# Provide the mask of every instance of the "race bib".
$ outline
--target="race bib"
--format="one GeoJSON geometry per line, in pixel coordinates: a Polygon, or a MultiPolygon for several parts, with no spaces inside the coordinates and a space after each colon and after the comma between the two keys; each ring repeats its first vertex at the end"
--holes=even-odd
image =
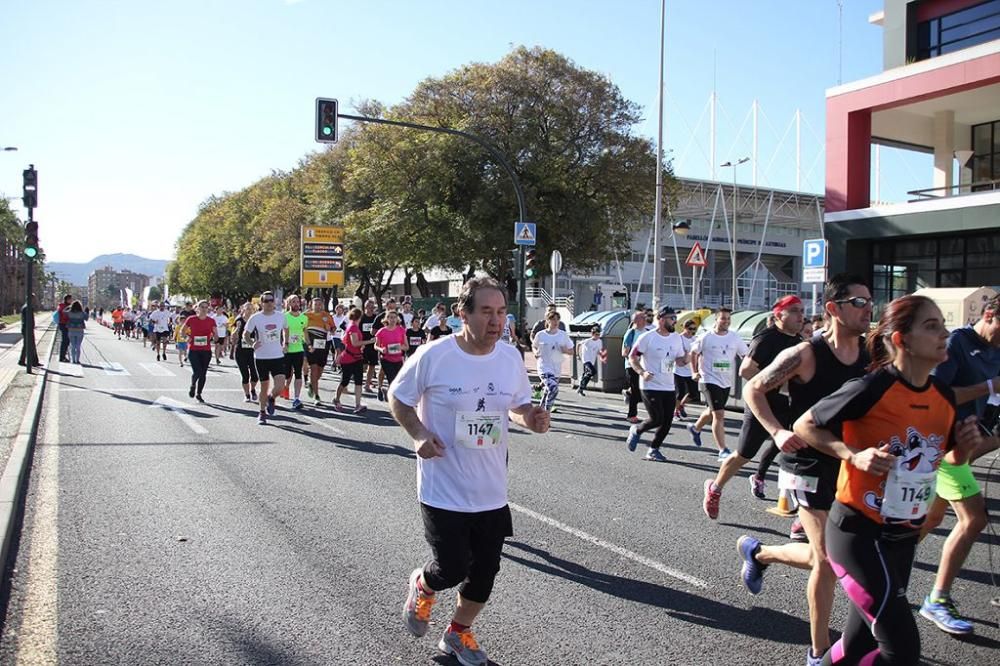
{"type": "Polygon", "coordinates": [[[779,469],[779,475],[778,482],[780,490],[792,490],[813,493],[817,491],[819,478],[812,476],[802,476],[790,473],[783,469],[779,469]]]}
{"type": "Polygon", "coordinates": [[[660,367],[660,372],[664,374],[673,374],[675,369],[675,358],[671,357],[665,357],[661,360],[660,367]]]}
{"type": "Polygon", "coordinates": [[[208,345],[208,336],[194,336],[193,340],[193,344],[197,346],[204,346],[208,345]]]}
{"type": "Polygon", "coordinates": [[[392,343],[387,346],[387,353],[390,354],[397,355],[402,353],[402,345],[398,343],[392,343]]]}
{"type": "Polygon", "coordinates": [[[291,345],[299,344],[301,341],[301,336],[299,335],[292,334],[289,336],[289,340],[288,344],[291,345]]]}
{"type": "Polygon", "coordinates": [[[370,333],[372,329],[373,325],[373,323],[364,323],[366,324],[362,324],[362,331],[366,333],[370,333]]]}
{"type": "Polygon", "coordinates": [[[421,344],[422,344],[423,339],[419,337],[413,337],[409,338],[409,343],[411,347],[415,347],[420,345],[421,344]]]}
{"type": "Polygon", "coordinates": [[[312,345],[313,349],[318,351],[325,350],[327,342],[325,339],[315,339],[312,345]]]}
{"type": "Polygon", "coordinates": [[[935,494],[936,472],[914,472],[891,469],[887,477],[881,509],[881,515],[886,518],[901,520],[918,520],[927,514],[929,505],[935,494]]]}
{"type": "Polygon", "coordinates": [[[720,372],[724,372],[729,371],[731,365],[730,361],[726,360],[721,360],[713,362],[713,368],[720,372]]]}
{"type": "Polygon", "coordinates": [[[483,411],[479,412],[457,412],[455,420],[455,440],[457,444],[466,448],[477,450],[495,449],[499,447],[503,433],[504,413],[497,411],[483,411]]]}

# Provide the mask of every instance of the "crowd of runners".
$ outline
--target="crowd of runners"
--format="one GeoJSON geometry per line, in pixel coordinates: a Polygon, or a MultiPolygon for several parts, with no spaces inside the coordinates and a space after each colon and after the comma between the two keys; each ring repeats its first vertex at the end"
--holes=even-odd
{"type": "MultiPolygon", "coordinates": [[[[767,499],[766,473],[777,462],[779,490],[798,513],[787,542],[770,545],[749,534],[737,540],[742,582],[751,594],[761,594],[769,568],[776,564],[807,570],[810,638],[805,664],[915,664],[920,658],[920,635],[906,595],[916,547],[951,507],[958,520],[943,545],[933,589],[925,591],[919,614],[949,634],[972,634],[974,626],[959,614],[950,589],[987,520],[986,503],[969,464],[998,448],[997,419],[1000,400],[1000,298],[987,302],[977,322],[949,332],[937,304],[922,296],[905,296],[884,305],[873,329],[873,298],[863,279],[839,274],[825,286],[820,317],[810,318],[795,294],[775,301],[767,328],[748,342],[730,328],[731,311],[719,308],[708,331],[669,308],[636,311],[623,341],[628,451],[647,439],[645,461],[670,462],[660,450],[675,423],[686,420],[682,432],[698,448],[708,427],[717,446],[718,473],[704,482],[702,510],[710,521],[721,515],[723,491],[742,467],[759,455],[746,497],[767,499]],[[730,450],[724,420],[738,372],[745,410],[738,439],[730,450]],[[838,580],[852,606],[839,641],[830,641],[830,616],[838,580]]],[[[192,368],[190,396],[201,402],[209,367],[232,360],[239,369],[246,402],[259,406],[257,422],[265,426],[283,397],[291,410],[303,409],[302,388],[314,406],[324,405],[319,382],[326,370],[340,373],[331,403],[334,410],[363,414],[365,392],[383,402],[413,440],[417,458],[417,490],[431,558],[411,573],[403,613],[406,628],[418,637],[426,634],[438,592],[458,586],[458,604],[437,646],[467,666],[489,663],[470,628],[489,598],[512,522],[507,502],[507,450],[510,421],[534,433],[546,433],[559,391],[564,357],[576,354],[581,370],[577,392],[584,397],[590,381],[602,377],[609,358],[599,326],[575,344],[554,307],[527,332],[508,314],[505,290],[492,279],[467,281],[455,305],[424,312],[390,299],[380,311],[373,300],[358,308],[289,296],[280,305],[269,291],[231,311],[204,301],[171,308],[162,303],[144,311],[116,309],[109,314],[116,337],[141,339],[165,363],[172,343],[178,364],[192,368]],[[532,387],[524,361],[527,352],[536,359],[538,381],[532,387]]]]}

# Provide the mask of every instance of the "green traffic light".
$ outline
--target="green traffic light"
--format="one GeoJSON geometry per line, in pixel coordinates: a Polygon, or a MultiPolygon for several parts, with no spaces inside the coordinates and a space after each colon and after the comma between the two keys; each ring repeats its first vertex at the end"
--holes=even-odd
{"type": "Polygon", "coordinates": [[[31,247],[25,247],[24,252],[25,256],[29,258],[34,258],[37,256],[38,252],[37,248],[31,247]]]}
{"type": "Polygon", "coordinates": [[[323,134],[326,136],[330,136],[332,133],[332,128],[329,126],[324,126],[322,129],[323,134]]]}
{"type": "Polygon", "coordinates": [[[532,269],[529,269],[525,270],[525,276],[526,278],[530,278],[534,277],[535,273],[536,272],[532,269]]]}

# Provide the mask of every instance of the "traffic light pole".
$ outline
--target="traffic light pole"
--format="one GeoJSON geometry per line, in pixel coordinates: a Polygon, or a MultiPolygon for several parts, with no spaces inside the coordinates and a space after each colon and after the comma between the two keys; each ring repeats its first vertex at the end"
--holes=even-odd
{"type": "MultiPolygon", "coordinates": [[[[23,344],[26,373],[31,375],[34,365],[38,363],[34,332],[34,319],[32,298],[33,288],[33,259],[25,254],[26,268],[26,297],[25,306],[22,310],[22,322],[23,344]]],[[[28,222],[33,222],[33,208],[28,208],[28,222]]]]}
{"type": "MultiPolygon", "coordinates": [[[[511,165],[497,148],[479,136],[450,128],[429,126],[416,123],[337,113],[338,117],[359,122],[381,124],[435,132],[464,137],[476,143],[487,151],[504,169],[512,181],[514,188],[519,210],[519,223],[526,223],[526,207],[524,195],[518,179],[511,165]]],[[[525,286],[524,269],[525,251],[521,245],[519,255],[519,272],[520,277],[518,291],[517,317],[521,320],[525,315],[525,286]]]]}

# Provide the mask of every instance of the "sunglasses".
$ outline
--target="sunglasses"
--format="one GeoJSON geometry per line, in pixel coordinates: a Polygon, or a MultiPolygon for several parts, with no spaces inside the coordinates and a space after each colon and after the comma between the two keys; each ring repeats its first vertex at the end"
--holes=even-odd
{"type": "Polygon", "coordinates": [[[834,302],[840,305],[849,304],[858,309],[861,309],[872,303],[873,299],[864,297],[853,297],[853,298],[838,300],[834,302]]]}
{"type": "Polygon", "coordinates": [[[270,303],[275,302],[275,299],[271,298],[266,298],[261,300],[264,303],[270,303]]]}

